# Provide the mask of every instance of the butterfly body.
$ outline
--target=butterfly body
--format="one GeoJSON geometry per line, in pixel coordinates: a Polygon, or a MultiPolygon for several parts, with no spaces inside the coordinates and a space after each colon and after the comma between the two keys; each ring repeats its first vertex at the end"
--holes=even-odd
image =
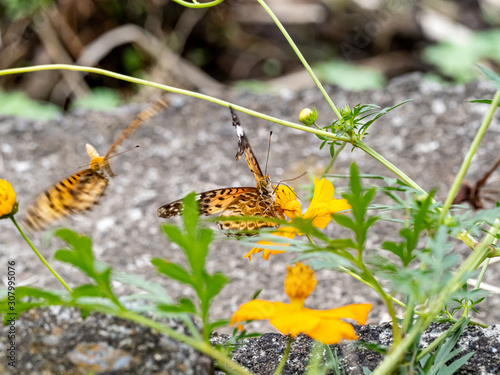
{"type": "MultiPolygon", "coordinates": [[[[225,217],[251,216],[262,217],[262,220],[245,220],[217,221],[217,226],[229,236],[241,236],[243,231],[249,236],[257,229],[267,227],[278,227],[277,223],[264,219],[269,218],[285,219],[284,212],[275,206],[275,198],[273,186],[268,175],[263,174],[243,129],[235,112],[230,108],[234,127],[238,140],[238,151],[235,158],[237,162],[244,154],[248,165],[254,176],[257,183],[255,187],[232,187],[222,188],[200,193],[197,197],[200,214],[205,215],[219,215],[225,217]]],[[[156,212],[159,217],[166,218],[182,214],[182,200],[176,200],[160,207],[156,212]]]]}

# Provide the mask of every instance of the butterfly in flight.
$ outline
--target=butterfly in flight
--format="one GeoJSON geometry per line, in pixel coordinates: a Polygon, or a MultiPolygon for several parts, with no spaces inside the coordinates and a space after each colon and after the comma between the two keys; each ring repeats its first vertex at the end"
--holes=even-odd
{"type": "MultiPolygon", "coordinates": [[[[256,187],[227,187],[200,193],[197,197],[200,214],[205,215],[211,215],[218,214],[225,217],[252,216],[261,217],[261,220],[253,221],[238,220],[226,221],[220,221],[216,223],[220,230],[224,230],[226,235],[231,236],[254,235],[256,229],[268,227],[279,227],[277,223],[264,219],[267,218],[286,219],[281,208],[275,206],[275,199],[274,188],[268,175],[263,174],[244,131],[234,110],[230,107],[232,122],[238,138],[238,150],[236,156],[237,162],[244,153],[248,166],[256,179],[256,187]]],[[[165,204],[157,209],[157,216],[167,218],[180,215],[182,208],[182,199],[165,204]]]]}
{"type": "Polygon", "coordinates": [[[115,177],[109,164],[109,159],[116,150],[118,146],[142,124],[168,106],[169,102],[166,98],[162,97],[145,110],[141,111],[114,142],[109,149],[105,156],[101,157],[93,146],[87,143],[86,148],[88,154],[91,159],[89,167],[61,180],[36,197],[33,203],[28,208],[22,223],[31,231],[38,231],[43,230],[57,220],[68,215],[75,215],[80,214],[89,209],[96,204],[104,193],[108,183],[107,176],[115,177]]]}

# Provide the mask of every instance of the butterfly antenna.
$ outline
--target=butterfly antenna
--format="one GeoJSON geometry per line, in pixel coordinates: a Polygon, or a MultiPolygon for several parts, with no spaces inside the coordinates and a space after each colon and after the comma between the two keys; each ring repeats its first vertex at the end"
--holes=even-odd
{"type": "MultiPolygon", "coordinates": [[[[285,182],[292,181],[296,180],[306,175],[306,172],[303,172],[302,174],[296,177],[279,181],[275,187],[273,191],[273,193],[275,193],[279,186],[285,182]]],[[[294,195],[298,198],[298,196],[293,190],[294,195]]]]}
{"type": "Polygon", "coordinates": [[[267,175],[267,171],[268,163],[270,155],[271,139],[272,135],[272,131],[270,131],[268,147],[268,151],[266,160],[265,169],[264,175],[267,175]]]}
{"type": "MultiPolygon", "coordinates": [[[[140,145],[136,145],[136,146],[130,148],[126,150],[108,157],[105,158],[106,161],[110,159],[115,157],[116,156],[121,155],[127,152],[140,147],[140,145]]],[[[87,164],[82,166],[77,167],[77,169],[83,168],[85,167],[89,167],[90,165],[91,164],[87,164]]]]}

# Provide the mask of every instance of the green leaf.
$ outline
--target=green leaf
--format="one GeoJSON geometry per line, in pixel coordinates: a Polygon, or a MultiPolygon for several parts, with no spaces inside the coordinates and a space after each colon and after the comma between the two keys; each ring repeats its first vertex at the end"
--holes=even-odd
{"type": "Polygon", "coordinates": [[[210,323],[210,330],[212,331],[216,329],[221,327],[225,327],[229,325],[229,319],[220,319],[222,320],[217,320],[213,322],[210,323]]]}
{"type": "Polygon", "coordinates": [[[155,302],[160,303],[168,304],[172,302],[164,287],[157,283],[152,282],[144,280],[141,276],[122,273],[113,273],[113,280],[120,282],[125,284],[132,285],[148,293],[146,294],[143,293],[135,295],[129,295],[125,297],[125,299],[134,300],[142,299],[143,300],[150,300],[155,302]]]}
{"type": "Polygon", "coordinates": [[[161,311],[178,314],[179,313],[183,313],[196,314],[197,312],[196,306],[194,304],[190,299],[186,298],[181,298],[178,305],[162,304],[158,305],[158,307],[161,311]]]}
{"type": "Polygon", "coordinates": [[[500,76],[495,72],[484,66],[480,64],[477,64],[478,67],[487,78],[494,84],[498,87],[500,87],[500,76]]]}
{"type": "Polygon", "coordinates": [[[333,220],[338,224],[352,230],[353,231],[355,231],[356,227],[356,225],[353,220],[346,216],[342,214],[333,214],[332,217],[333,220]]]}
{"type": "Polygon", "coordinates": [[[210,300],[214,298],[222,289],[229,281],[229,280],[224,274],[220,273],[215,273],[207,278],[207,282],[206,297],[210,300]]]}
{"type": "MultiPolygon", "coordinates": [[[[468,102],[473,103],[478,103],[487,104],[491,105],[492,104],[492,100],[490,99],[479,99],[475,100],[471,100],[468,102]]],[[[500,107],[500,103],[496,106],[500,107]]]]}
{"type": "Polygon", "coordinates": [[[33,308],[57,305],[62,305],[65,301],[65,292],[55,291],[53,292],[36,288],[20,286],[16,288],[16,296],[15,305],[8,302],[12,302],[8,295],[7,290],[2,291],[3,293],[3,297],[0,301],[0,312],[3,316],[4,324],[8,324],[13,313],[17,314],[16,318],[22,313],[33,308]]]}
{"type": "Polygon", "coordinates": [[[193,286],[195,285],[195,283],[192,276],[186,269],[179,265],[174,263],[168,262],[160,258],[156,258],[151,261],[153,265],[157,267],[158,272],[165,275],[170,278],[171,278],[180,282],[186,284],[193,286]]]}
{"type": "Polygon", "coordinates": [[[182,215],[185,229],[187,234],[192,238],[196,238],[197,230],[198,229],[199,213],[198,202],[196,201],[196,197],[195,193],[190,193],[183,199],[182,210],[182,215]]]}
{"type": "Polygon", "coordinates": [[[173,225],[164,223],[161,226],[161,227],[164,233],[165,233],[169,240],[175,243],[184,250],[184,249],[188,247],[188,244],[184,236],[179,228],[173,225]]]}

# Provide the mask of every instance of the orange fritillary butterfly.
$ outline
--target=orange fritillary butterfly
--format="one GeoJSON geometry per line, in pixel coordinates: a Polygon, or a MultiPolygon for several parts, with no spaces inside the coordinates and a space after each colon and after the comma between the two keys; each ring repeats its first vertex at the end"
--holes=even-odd
{"type": "Polygon", "coordinates": [[[101,157],[93,146],[87,144],[86,149],[91,161],[89,167],[61,180],[36,197],[34,201],[27,209],[23,222],[28,229],[32,231],[44,230],[57,220],[68,215],[75,215],[83,213],[97,203],[108,185],[108,176],[115,177],[109,164],[109,159],[120,144],[138,128],[143,123],[169,105],[168,99],[161,98],[146,109],[140,112],[136,118],[132,121],[111,146],[105,156],[101,157]]]}
{"type": "MultiPolygon", "coordinates": [[[[283,211],[275,206],[275,194],[269,176],[263,174],[244,131],[234,110],[230,107],[232,122],[238,138],[238,151],[235,158],[238,161],[244,153],[248,165],[256,180],[256,187],[232,187],[216,189],[198,194],[197,199],[199,206],[200,214],[205,215],[218,214],[225,217],[250,216],[262,217],[262,220],[254,221],[237,220],[217,222],[217,226],[229,236],[253,235],[256,229],[268,227],[277,227],[279,224],[265,220],[265,218],[285,218],[283,211]]],[[[164,218],[174,217],[181,214],[182,200],[177,200],[158,207],[157,216],[164,218]]]]}

